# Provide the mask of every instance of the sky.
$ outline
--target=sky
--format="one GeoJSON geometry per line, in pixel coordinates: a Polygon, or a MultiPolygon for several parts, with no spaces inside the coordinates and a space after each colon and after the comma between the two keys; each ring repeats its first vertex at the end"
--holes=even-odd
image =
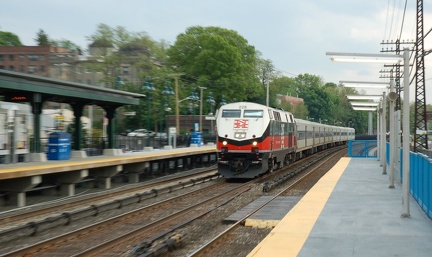
{"type": "MultiPolygon", "coordinates": [[[[380,78],[383,64],[337,63],[331,61],[325,52],[366,53],[379,54],[383,47],[382,41],[394,41],[398,38],[411,41],[416,39],[416,0],[407,1],[406,15],[403,16],[405,1],[401,0],[216,0],[126,0],[119,1],[109,0],[76,0],[72,1],[58,0],[39,0],[35,1],[21,0],[0,0],[0,30],[15,33],[24,45],[34,45],[37,32],[42,28],[52,40],[68,39],[86,50],[89,43],[86,38],[95,33],[98,24],[106,24],[113,28],[121,25],[130,32],[145,32],[156,41],[164,40],[174,45],[177,36],[192,26],[215,26],[234,30],[262,53],[262,58],[270,60],[281,74],[290,77],[306,73],[319,76],[326,82],[338,83],[343,80],[388,82],[389,79],[380,78]]],[[[431,105],[432,97],[432,88],[428,84],[432,83],[432,64],[428,55],[425,59],[426,71],[426,102],[431,105]]],[[[425,34],[432,26],[432,0],[424,0],[424,30],[425,34]]],[[[432,36],[428,36],[425,41],[424,49],[432,49],[432,36]]],[[[364,92],[369,94],[382,93],[378,90],[369,89],[364,92]]],[[[413,87],[410,99],[414,98],[413,87]]]]}

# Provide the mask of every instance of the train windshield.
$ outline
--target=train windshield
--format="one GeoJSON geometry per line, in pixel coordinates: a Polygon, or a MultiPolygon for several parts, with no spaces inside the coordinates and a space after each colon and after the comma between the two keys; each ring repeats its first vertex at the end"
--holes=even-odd
{"type": "Polygon", "coordinates": [[[244,112],[243,117],[246,118],[262,118],[263,116],[264,111],[262,110],[244,110],[244,112]]]}
{"type": "Polygon", "coordinates": [[[241,110],[222,110],[222,117],[227,118],[240,118],[241,116],[241,110]]]}

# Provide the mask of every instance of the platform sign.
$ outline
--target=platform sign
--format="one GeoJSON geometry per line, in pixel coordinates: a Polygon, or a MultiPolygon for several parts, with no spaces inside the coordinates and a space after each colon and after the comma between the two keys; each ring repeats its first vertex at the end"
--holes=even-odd
{"type": "Polygon", "coordinates": [[[169,134],[172,135],[176,134],[176,127],[169,127],[169,134]]]}
{"type": "Polygon", "coordinates": [[[5,101],[10,102],[30,102],[33,100],[32,95],[33,94],[23,92],[21,93],[7,93],[4,95],[5,99],[5,101]]]}
{"type": "Polygon", "coordinates": [[[176,133],[177,135],[176,127],[169,127],[168,132],[168,145],[173,146],[174,150],[176,147],[176,133]]]}
{"type": "Polygon", "coordinates": [[[62,115],[59,115],[55,116],[55,128],[58,130],[63,130],[64,128],[64,116],[62,115]]]}

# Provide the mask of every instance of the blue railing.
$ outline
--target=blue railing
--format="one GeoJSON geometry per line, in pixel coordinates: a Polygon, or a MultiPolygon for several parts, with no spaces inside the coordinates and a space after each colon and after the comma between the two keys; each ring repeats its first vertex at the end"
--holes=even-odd
{"type": "MultiPolygon", "coordinates": [[[[410,151],[410,192],[413,197],[429,218],[432,219],[432,160],[429,156],[422,153],[418,153],[410,151]]],[[[394,168],[399,171],[399,183],[402,183],[403,175],[403,149],[400,149],[399,153],[399,157],[400,163],[399,167],[394,168]]],[[[386,145],[386,162],[389,166],[390,162],[390,148],[388,142],[386,145]]]]}
{"type": "Polygon", "coordinates": [[[413,197],[429,218],[432,218],[432,159],[426,155],[420,153],[416,153],[410,152],[410,192],[413,197]]]}
{"type": "Polygon", "coordinates": [[[377,141],[375,140],[349,140],[348,143],[348,156],[354,158],[377,158],[377,152],[378,150],[377,145],[377,141]]]}

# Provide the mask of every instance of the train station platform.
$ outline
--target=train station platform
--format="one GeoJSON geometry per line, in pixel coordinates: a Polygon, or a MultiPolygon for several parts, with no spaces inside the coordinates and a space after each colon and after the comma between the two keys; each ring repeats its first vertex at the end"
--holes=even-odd
{"type": "MultiPolygon", "coordinates": [[[[113,177],[120,175],[127,178],[128,183],[138,183],[142,174],[150,174],[165,173],[171,170],[184,170],[199,166],[206,164],[215,163],[217,159],[215,145],[205,145],[200,147],[192,147],[158,150],[153,150],[123,153],[118,153],[114,155],[109,155],[86,157],[78,157],[65,160],[52,160],[40,162],[24,162],[4,164],[0,164],[0,206],[5,205],[15,205],[18,207],[22,207],[26,206],[26,193],[33,191],[43,191],[48,194],[53,194],[59,191],[62,196],[75,196],[75,186],[80,183],[91,180],[97,183],[98,187],[105,189],[110,189],[113,177]]],[[[110,150],[120,150],[118,149],[107,149],[110,150]]]]}
{"type": "Polygon", "coordinates": [[[432,256],[432,220],[427,217],[415,200],[411,196],[410,203],[410,218],[402,218],[403,209],[402,200],[402,189],[401,185],[396,184],[394,189],[389,189],[389,175],[382,175],[382,168],[376,159],[351,158],[345,157],[338,162],[286,215],[274,228],[267,237],[250,252],[248,257],[280,256],[287,257],[297,256],[302,257],[321,256],[326,257],[369,256],[412,256],[421,257],[432,256]]]}

